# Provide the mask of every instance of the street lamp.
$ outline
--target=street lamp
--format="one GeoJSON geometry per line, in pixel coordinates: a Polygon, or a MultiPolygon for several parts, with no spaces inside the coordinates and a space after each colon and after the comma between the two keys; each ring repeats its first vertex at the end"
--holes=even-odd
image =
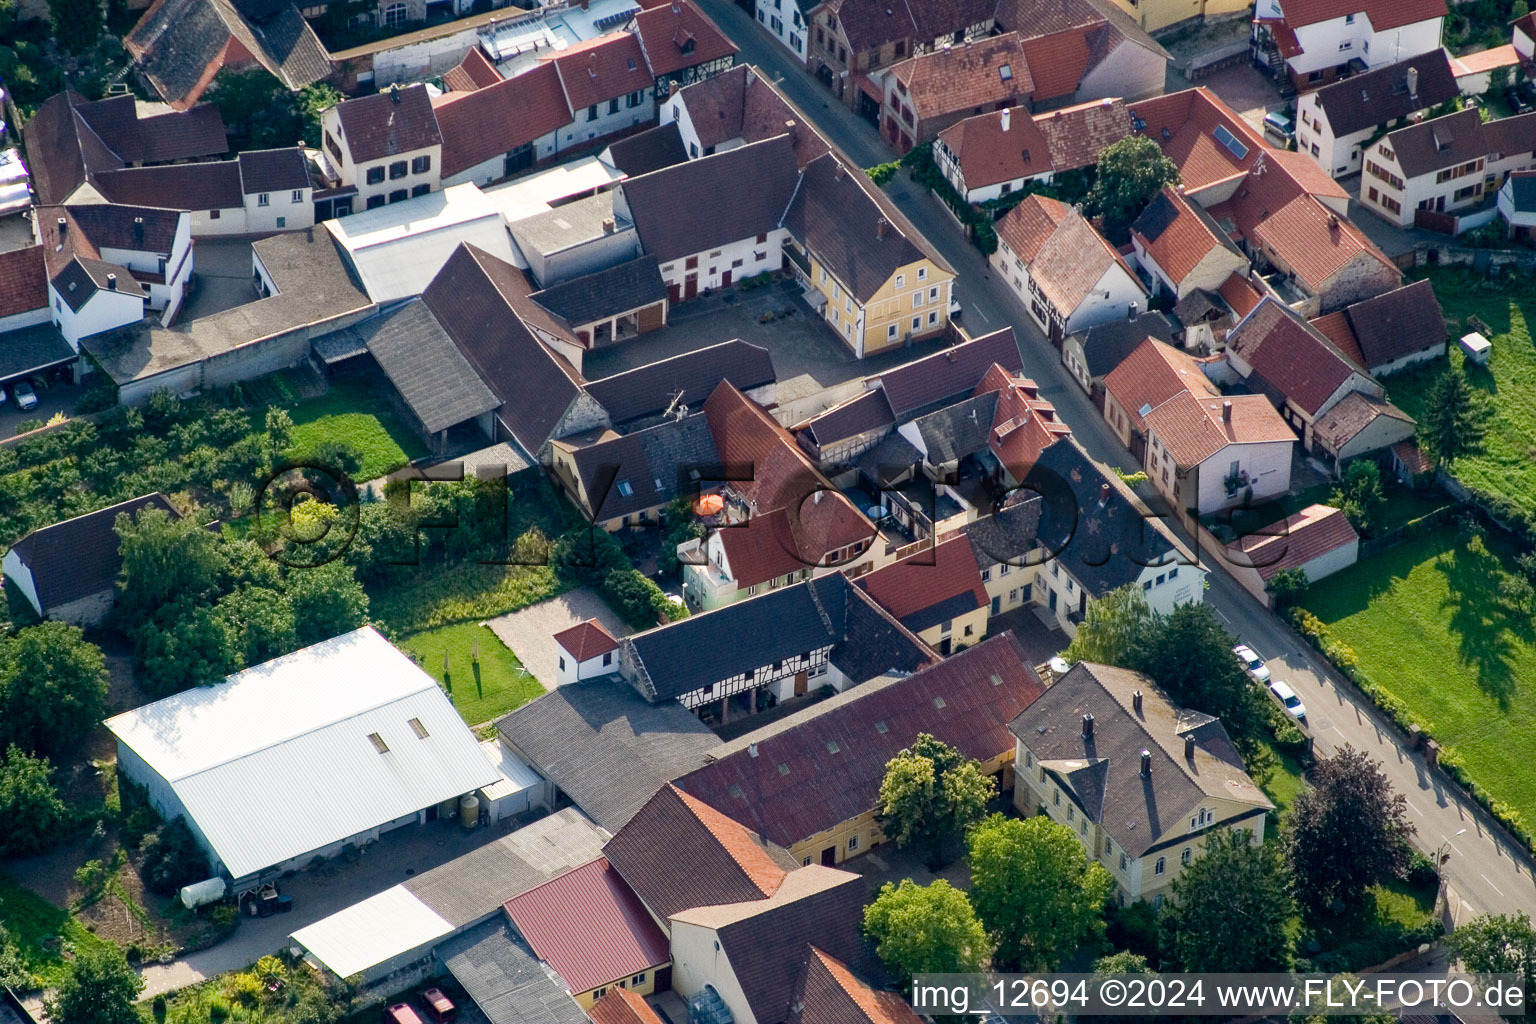
{"type": "Polygon", "coordinates": [[[1462,828],[1451,837],[1445,839],[1445,840],[1437,850],[1435,864],[1437,869],[1449,860],[1449,852],[1453,839],[1459,837],[1469,830],[1466,828],[1462,828]]]}

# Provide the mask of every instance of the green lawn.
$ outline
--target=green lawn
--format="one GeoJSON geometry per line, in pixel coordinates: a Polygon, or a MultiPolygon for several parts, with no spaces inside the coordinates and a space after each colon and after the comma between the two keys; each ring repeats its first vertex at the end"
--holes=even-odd
{"type": "MultiPolygon", "coordinates": [[[[1288,494],[1249,509],[1233,510],[1230,518],[1232,527],[1239,536],[1256,532],[1314,504],[1331,504],[1334,487],[1333,483],[1323,483],[1293,494],[1288,494]]],[[[1452,499],[1436,486],[1417,490],[1404,485],[1385,475],[1382,481],[1386,504],[1377,533],[1381,534],[1427,514],[1444,505],[1454,503],[1452,499]]],[[[1221,521],[1221,516],[1210,516],[1207,521],[1221,521]]]]}
{"type": "Polygon", "coordinates": [[[1508,569],[1509,550],[1490,537],[1488,556],[1473,555],[1455,526],[1449,524],[1333,576],[1307,593],[1302,604],[1326,623],[1339,640],[1352,647],[1366,676],[1398,697],[1437,740],[1455,750],[1473,779],[1493,796],[1514,806],[1528,822],[1536,819],[1536,774],[1528,761],[1536,745],[1536,631],[1529,615],[1503,601],[1495,581],[1508,569]]]}
{"type": "Polygon", "coordinates": [[[1273,762],[1255,773],[1255,780],[1263,792],[1276,806],[1276,812],[1283,823],[1293,801],[1307,788],[1300,764],[1291,756],[1278,748],[1266,736],[1261,739],[1261,745],[1268,753],[1273,762]]]}
{"type": "Polygon", "coordinates": [[[490,629],[475,623],[462,623],[415,634],[404,639],[403,646],[419,657],[425,670],[443,686],[466,723],[473,725],[489,721],[517,707],[543,692],[541,684],[521,667],[520,662],[490,629]],[[448,656],[448,671],[444,671],[444,653],[448,656]],[[478,664],[473,660],[478,644],[478,664]]]}
{"type": "MultiPolygon", "coordinates": [[[[1536,350],[1532,346],[1531,323],[1536,320],[1536,282],[1527,274],[1507,275],[1495,284],[1461,270],[1439,269],[1420,273],[1431,280],[1454,340],[1472,329],[1465,320],[1475,314],[1492,328],[1493,351],[1488,367],[1468,366],[1468,381],[1491,398],[1495,411],[1487,436],[1485,454],[1457,462],[1454,475],[1469,486],[1507,497],[1528,514],[1536,512],[1536,350]]],[[[1384,379],[1390,399],[1412,415],[1423,416],[1429,389],[1444,366],[1438,362],[1384,379]]],[[[1450,359],[1459,366],[1464,360],[1453,341],[1450,359]]]]}
{"type": "Polygon", "coordinates": [[[427,454],[427,449],[418,435],[392,412],[387,401],[356,384],[343,381],[333,384],[326,396],[300,401],[289,410],[294,423],[290,457],[303,458],[326,441],[341,441],[353,446],[362,454],[363,463],[357,482],[372,480],[427,454]]]}
{"type": "Polygon", "coordinates": [[[1405,882],[1396,880],[1370,887],[1361,903],[1337,915],[1327,914],[1315,922],[1299,922],[1297,955],[1318,960],[1319,969],[1328,971],[1345,970],[1355,971],[1373,966],[1414,947],[1425,938],[1424,929],[1431,924],[1436,893],[1436,886],[1416,888],[1405,882]]]}
{"type": "Polygon", "coordinates": [[[103,943],[67,912],[4,875],[0,875],[0,920],[19,949],[24,967],[47,987],[56,986],[63,978],[67,969],[61,950],[61,941],[78,948],[103,943]]]}

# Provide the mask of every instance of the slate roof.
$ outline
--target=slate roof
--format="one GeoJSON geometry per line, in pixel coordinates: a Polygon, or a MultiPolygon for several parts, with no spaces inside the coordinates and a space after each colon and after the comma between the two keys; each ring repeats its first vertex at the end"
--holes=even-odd
{"type": "Polygon", "coordinates": [[[810,419],[801,430],[815,446],[823,447],[860,434],[891,427],[895,420],[883,388],[876,387],[868,390],[810,419]]]}
{"type": "Polygon", "coordinates": [[[342,101],[336,108],[344,144],[354,162],[361,164],[441,144],[443,140],[426,86],[419,84],[392,87],[376,94],[342,101]]]}
{"type": "Polygon", "coordinates": [[[1164,186],[1131,227],[1132,237],[1139,237],[1147,253],[1177,286],[1184,280],[1214,248],[1223,248],[1234,256],[1239,267],[1246,266],[1247,259],[1204,209],[1171,186],[1164,186]]]}
{"type": "Polygon", "coordinates": [[[1282,569],[1303,567],[1309,561],[1359,540],[1359,536],[1342,510],[1319,504],[1314,504],[1242,538],[1229,547],[1244,556],[1234,562],[1239,565],[1252,565],[1266,583],[1282,569]]]}
{"type": "Polygon", "coordinates": [[[491,1024],[590,1024],[587,1017],[555,972],[544,966],[506,921],[498,917],[438,944],[435,954],[491,1024]]]}
{"type": "Polygon", "coordinates": [[[1320,417],[1314,429],[1316,439],[1329,450],[1337,452],[1378,419],[1385,417],[1404,423],[1404,429],[1411,433],[1415,423],[1412,417],[1390,402],[1359,392],[1349,392],[1320,417]]]}
{"type": "Polygon", "coordinates": [[[33,245],[0,253],[0,318],[48,307],[49,302],[48,291],[48,277],[43,246],[33,245]]]}
{"type": "Polygon", "coordinates": [[[688,161],[688,155],[676,122],[668,123],[627,137],[611,144],[608,149],[613,165],[628,176],[635,177],[688,161]]]}
{"type": "Polygon", "coordinates": [[[705,417],[697,414],[678,420],[667,420],[649,428],[580,447],[571,455],[588,499],[596,506],[591,511],[597,522],[607,522],[641,510],[667,504],[680,494],[698,493],[702,481],[720,474],[709,472],[720,460],[705,417]]]}
{"type": "Polygon", "coordinates": [[[1434,107],[1456,95],[1459,91],[1444,49],[1435,50],[1377,68],[1325,86],[1316,91],[1315,96],[1336,138],[1404,117],[1416,111],[1434,107]],[[1418,71],[1415,92],[1410,96],[1405,73],[1411,69],[1418,71]]]}
{"type": "Polygon", "coordinates": [[[1277,405],[1288,400],[1310,415],[1317,415],[1324,405],[1352,374],[1363,373],[1318,332],[1293,312],[1267,296],[1249,316],[1228,334],[1227,347],[1251,367],[1260,387],[1277,405]]]}
{"type": "Polygon", "coordinates": [[[1488,148],[1478,110],[1473,108],[1420,122],[1388,133],[1385,140],[1394,153],[1406,178],[1414,178],[1477,159],[1486,155],[1488,148]]]}
{"type": "Polygon", "coordinates": [[[905,626],[918,633],[986,605],[990,602],[970,542],[964,535],[958,535],[930,549],[921,551],[858,578],[855,582],[905,626]]]}
{"type": "Polygon", "coordinates": [[[428,306],[419,299],[413,299],[355,327],[375,360],[428,434],[433,434],[497,408],[501,403],[483,383],[428,306]]]}
{"type": "MultiPolygon", "coordinates": [[[[442,176],[450,177],[542,137],[573,121],[556,68],[543,63],[512,79],[498,80],[476,90],[445,93],[431,104],[442,143],[442,176]]],[[[501,176],[501,168],[495,168],[496,177],[501,176]]]]}
{"type": "Polygon", "coordinates": [[[718,738],[691,712],[672,700],[653,704],[615,676],[566,684],[525,704],[497,721],[498,732],[531,767],[557,786],[601,826],[616,834],[665,783],[704,764],[706,753],[719,744],[718,738]],[[614,785],[614,779],[625,779],[625,785],[614,785]]]}
{"type": "Polygon", "coordinates": [[[1346,312],[1356,340],[1368,369],[1386,365],[1398,359],[1432,349],[1443,353],[1447,344],[1445,318],[1429,281],[1422,280],[1347,307],[1346,312]]]}
{"type": "Polygon", "coordinates": [[[77,358],[78,354],[63,337],[55,324],[46,322],[9,331],[0,336],[0,377],[10,377],[45,368],[77,358]]]}
{"type": "Polygon", "coordinates": [[[518,269],[468,244],[461,244],[423,293],[422,300],[502,405],[498,414],[521,446],[535,457],[573,402],[581,397],[583,380],[576,369],[546,346],[529,329],[514,304],[526,301],[531,287],[518,269]]]}
{"type": "Polygon", "coordinates": [[[543,58],[556,66],[570,109],[576,111],[642,90],[653,88],[656,82],[648,69],[644,53],[637,36],[627,32],[618,32],[581,42],[543,58]]]}
{"type": "Polygon", "coordinates": [[[1247,775],[1226,731],[1216,718],[1175,708],[1147,676],[1127,670],[1080,661],[1010,723],[1012,731],[1090,819],[1101,826],[1133,859],[1143,856],[1166,833],[1179,828],[1190,813],[1209,797],[1249,804],[1263,811],[1273,806],[1247,775]],[[1094,715],[1093,736],[1084,740],[1082,718],[1085,713],[1094,715]],[[1152,760],[1149,776],[1141,776],[1141,750],[1149,750],[1152,760]],[[1185,758],[1185,734],[1195,737],[1193,760],[1185,758]],[[1133,692],[1143,693],[1141,712],[1133,711],[1133,692]]]}
{"type": "Polygon", "coordinates": [[[990,515],[981,517],[966,525],[963,530],[971,544],[978,565],[985,566],[1003,562],[1022,567],[1027,564],[1024,560],[1036,547],[1043,500],[1040,496],[1023,491],[1016,491],[1003,499],[990,515]]]}
{"type": "Polygon", "coordinates": [[[900,268],[926,259],[948,274],[954,270],[861,170],[847,168],[831,153],[812,161],[804,170],[782,222],[799,243],[861,302],[869,300],[900,268]]]}
{"type": "Polygon", "coordinates": [[[244,151],[236,158],[240,171],[243,193],[248,195],[266,192],[274,193],[309,188],[311,183],[307,162],[301,149],[297,147],[244,151]]]}
{"type": "Polygon", "coordinates": [[[1247,444],[1271,442],[1293,443],[1297,437],[1264,395],[1234,395],[1227,398],[1213,397],[1182,389],[1146,415],[1148,433],[1155,434],[1180,469],[1197,466],[1232,444],[1247,444]]]}
{"type": "Polygon", "coordinates": [[[626,979],[670,960],[667,938],[608,860],[601,857],[509,899],[505,904],[506,914],[536,954],[565,980],[572,992],[585,992],[619,979],[626,979]]]}
{"type": "Polygon", "coordinates": [[[661,788],[604,847],[604,854],[655,915],[663,920],[686,909],[769,898],[799,863],[783,849],[695,797],[670,784],[661,788]]]}
{"type": "Polygon", "coordinates": [[[880,386],[896,419],[903,423],[923,411],[930,411],[958,396],[970,394],[994,363],[1009,371],[1018,371],[1023,365],[1012,329],[1006,327],[887,370],[879,376],[880,386]]]}
{"type": "Polygon", "coordinates": [[[1120,479],[1090,459],[1074,439],[1065,438],[1045,449],[1030,471],[1024,484],[1043,498],[1038,529],[1039,542],[1095,598],[1138,579],[1146,566],[1165,562],[1194,565],[1194,556],[1159,522],[1151,518],[1120,479]]]}
{"type": "Polygon", "coordinates": [[[668,292],[655,256],[645,255],[583,276],[560,282],[530,295],[530,299],[575,328],[591,324],[662,302],[668,298],[668,292]]]}
{"type": "Polygon", "coordinates": [[[671,3],[653,5],[636,15],[633,24],[653,75],[657,78],[735,55],[739,49],[692,0],[675,0],[671,3]]]}
{"type": "Polygon", "coordinates": [[[1017,33],[1004,33],[947,46],[895,63],[888,70],[905,92],[897,94],[908,101],[919,119],[942,117],[974,108],[989,107],[1028,98],[1035,88],[1017,33]]]}
{"type": "Polygon", "coordinates": [[[1086,368],[1091,378],[1100,380],[1113,370],[1148,337],[1164,343],[1173,343],[1174,327],[1163,313],[1150,311],[1138,315],[1134,320],[1121,318],[1091,327],[1082,335],[1081,343],[1086,368]]]}
{"type": "Polygon", "coordinates": [[[117,517],[124,514],[136,519],[145,508],[161,509],[173,520],[181,517],[162,494],[155,492],[33,531],[15,542],[10,549],[30,570],[42,613],[58,606],[113,589],[120,569],[119,540],[114,528],[117,517]]]}
{"type": "Polygon", "coordinates": [[[618,188],[631,214],[646,252],[664,263],[770,232],[778,228],[796,187],[797,177],[793,151],[787,136],[779,136],[626,180],[618,188]],[[729,204],[698,202],[698,196],[733,196],[729,204]]]}
{"type": "Polygon", "coordinates": [[[788,1024],[919,1024],[922,1020],[898,993],[874,989],[856,976],[841,961],[812,946],[796,982],[788,1024]]]}
{"type": "Polygon", "coordinates": [[[579,663],[618,649],[619,643],[602,625],[597,619],[590,619],[555,634],[551,637],[557,645],[568,653],[579,663]]]}
{"type": "Polygon", "coordinates": [[[731,340],[644,365],[638,368],[588,383],[587,390],[608,412],[613,423],[621,423],[663,411],[680,391],[682,405],[697,409],[722,381],[728,381],[744,392],[775,382],[774,370],[769,352],[762,347],[738,340],[731,340]]]}
{"type": "Polygon", "coordinates": [[[860,685],[752,736],[753,747],[738,749],[677,780],[678,788],[786,848],[876,807],[886,763],[921,733],[928,733],[975,759],[986,762],[1013,749],[1007,723],[1045,690],[1018,641],[1008,632],[989,638],[911,676],[860,685]]]}
{"type": "Polygon", "coordinates": [[[997,392],[988,392],[967,399],[916,419],[914,424],[925,447],[927,461],[934,465],[956,462],[987,447],[997,403],[997,392]]]}

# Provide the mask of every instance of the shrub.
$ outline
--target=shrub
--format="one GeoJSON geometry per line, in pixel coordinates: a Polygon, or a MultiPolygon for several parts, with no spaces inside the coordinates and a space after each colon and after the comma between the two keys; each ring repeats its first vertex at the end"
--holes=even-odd
{"type": "Polygon", "coordinates": [[[1421,853],[1414,851],[1406,876],[1406,881],[1414,887],[1423,889],[1438,886],[1439,880],[1439,872],[1434,862],[1428,857],[1421,853]]]}
{"type": "Polygon", "coordinates": [[[255,1006],[260,1002],[264,991],[263,983],[258,977],[249,972],[240,972],[233,975],[229,980],[227,986],[227,992],[230,998],[247,1006],[255,1006]]]}
{"type": "Polygon", "coordinates": [[[165,895],[172,895],[182,887],[209,877],[210,868],[205,856],[193,837],[183,818],[179,817],[146,836],[139,847],[144,859],[141,873],[147,886],[153,891],[165,895]]]}
{"type": "Polygon", "coordinates": [[[83,392],[76,402],[74,411],[76,415],[88,415],[106,411],[119,403],[117,388],[108,381],[102,379],[83,392]]]}

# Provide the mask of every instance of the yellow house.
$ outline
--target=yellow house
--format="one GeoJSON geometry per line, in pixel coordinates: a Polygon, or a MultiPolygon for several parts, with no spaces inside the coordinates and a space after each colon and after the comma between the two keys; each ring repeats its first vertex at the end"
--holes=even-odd
{"type": "Polygon", "coordinates": [[[790,236],[785,250],[810,303],[858,358],[948,331],[955,271],[862,171],[848,168],[830,153],[808,164],[783,220],[790,236]]]}
{"type": "Polygon", "coordinates": [[[1199,18],[1216,18],[1226,15],[1235,15],[1251,13],[1254,5],[1246,0],[1114,0],[1115,4],[1139,23],[1145,31],[1151,33],[1184,22],[1199,18]]]}
{"type": "Polygon", "coordinates": [[[1267,813],[1275,808],[1248,775],[1234,746],[1218,718],[1174,706],[1145,675],[1104,665],[1079,662],[1010,724],[1017,741],[1014,805],[1023,814],[1042,813],[1073,830],[1091,858],[1102,864],[1114,879],[1121,899],[1162,904],[1173,881],[1203,852],[1210,836],[1225,830],[1244,830],[1254,843],[1262,843],[1267,813]]]}
{"type": "Polygon", "coordinates": [[[934,546],[928,546],[891,564],[858,577],[855,582],[921,640],[944,655],[979,642],[986,634],[990,602],[970,540],[962,533],[934,546]]]}

